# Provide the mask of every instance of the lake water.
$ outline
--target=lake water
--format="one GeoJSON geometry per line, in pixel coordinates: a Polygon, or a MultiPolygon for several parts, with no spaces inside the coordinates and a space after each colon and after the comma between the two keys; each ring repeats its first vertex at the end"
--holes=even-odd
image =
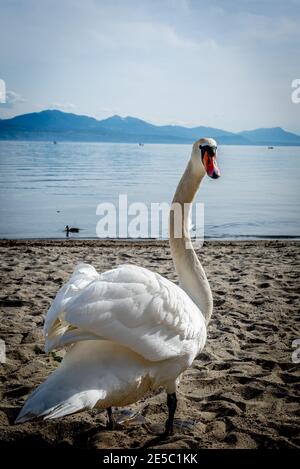
{"type": "MultiPolygon", "coordinates": [[[[170,202],[190,154],[191,145],[163,145],[149,144],[142,146],[131,144],[85,143],[59,143],[55,145],[51,142],[0,142],[0,238],[58,238],[65,237],[64,229],[66,225],[79,227],[81,232],[70,237],[96,238],[96,225],[101,217],[95,213],[97,205],[104,202],[113,203],[118,207],[118,194],[127,194],[128,203],[143,202],[149,207],[151,202],[170,202]]],[[[205,177],[196,202],[204,202],[205,236],[215,238],[300,237],[300,214],[299,191],[300,169],[300,147],[275,147],[272,151],[264,147],[236,146],[220,146],[218,154],[222,177],[216,181],[205,177]]],[[[154,233],[155,237],[167,238],[167,230],[154,233]]],[[[148,236],[153,235],[149,230],[148,236]]]]}

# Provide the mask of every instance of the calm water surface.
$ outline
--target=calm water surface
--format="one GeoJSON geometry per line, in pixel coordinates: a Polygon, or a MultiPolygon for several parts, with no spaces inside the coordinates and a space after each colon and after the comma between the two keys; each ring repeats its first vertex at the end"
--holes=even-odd
{"type": "MultiPolygon", "coordinates": [[[[118,206],[118,194],[127,194],[129,204],[133,202],[145,202],[149,207],[151,202],[170,202],[190,154],[191,145],[149,145],[94,143],[59,143],[55,145],[51,142],[0,142],[0,238],[63,238],[65,225],[81,227],[80,234],[72,237],[96,238],[96,225],[101,217],[95,213],[98,203],[110,202],[118,206]]],[[[218,180],[205,179],[196,201],[205,203],[205,236],[215,238],[300,237],[299,181],[300,177],[300,147],[276,147],[272,150],[262,147],[234,146],[219,147],[219,165],[223,176],[218,180]]],[[[154,235],[163,238],[168,235],[165,230],[154,235]]]]}

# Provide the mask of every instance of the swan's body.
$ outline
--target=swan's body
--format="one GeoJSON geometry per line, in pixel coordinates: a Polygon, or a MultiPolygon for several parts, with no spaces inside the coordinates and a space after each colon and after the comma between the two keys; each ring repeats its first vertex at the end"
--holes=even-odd
{"type": "MultiPolygon", "coordinates": [[[[34,392],[28,399],[18,417],[17,422],[23,422],[36,417],[55,418],[86,409],[128,405],[138,400],[150,390],[163,386],[168,394],[169,418],[167,422],[168,433],[173,432],[173,418],[176,406],[176,384],[181,373],[190,366],[196,356],[204,347],[206,339],[206,324],[212,312],[212,295],[204,272],[189,241],[186,225],[182,226],[182,238],[174,238],[174,218],[170,215],[170,238],[171,250],[182,288],[156,273],[138,266],[124,265],[100,274],[92,266],[85,264],[78,265],[69,281],[61,288],[48,312],[44,328],[46,351],[67,346],[67,352],[60,366],[34,392]]],[[[191,159],[173,200],[181,205],[192,200],[205,173],[201,162],[197,163],[198,153],[195,144],[191,159]]],[[[214,141],[202,139],[205,144],[213,147],[214,141]]]]}

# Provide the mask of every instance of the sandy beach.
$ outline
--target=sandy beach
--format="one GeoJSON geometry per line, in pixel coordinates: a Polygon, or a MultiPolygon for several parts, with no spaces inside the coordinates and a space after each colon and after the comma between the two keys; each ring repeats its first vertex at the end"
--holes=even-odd
{"type": "Polygon", "coordinates": [[[176,416],[180,420],[174,436],[164,440],[157,435],[162,429],[167,414],[165,394],[163,390],[145,397],[127,410],[134,417],[121,422],[125,412],[117,413],[119,424],[114,432],[105,429],[106,412],[95,410],[48,422],[40,421],[17,425],[13,423],[27,395],[55,369],[61,359],[61,353],[44,354],[42,328],[45,314],[59,288],[69,277],[78,262],[92,263],[99,272],[124,263],[133,263],[157,271],[171,280],[177,282],[167,242],[82,241],[69,239],[64,241],[1,241],[0,339],[6,342],[6,363],[0,364],[0,446],[14,447],[26,444],[27,448],[39,444],[45,447],[122,448],[300,448],[300,402],[299,398],[300,364],[292,362],[293,341],[300,338],[299,315],[300,290],[299,285],[300,264],[299,253],[300,244],[296,241],[207,241],[199,255],[208,277],[214,297],[214,313],[208,329],[208,339],[205,349],[183,375],[178,393],[178,410],[176,416]]]}

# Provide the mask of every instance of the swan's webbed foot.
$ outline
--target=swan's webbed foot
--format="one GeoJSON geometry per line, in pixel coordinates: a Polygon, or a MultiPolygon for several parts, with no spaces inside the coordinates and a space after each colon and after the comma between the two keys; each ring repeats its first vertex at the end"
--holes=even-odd
{"type": "Polygon", "coordinates": [[[167,395],[168,416],[168,418],[165,425],[165,431],[163,435],[166,436],[172,436],[174,433],[174,417],[177,405],[177,399],[175,391],[174,393],[170,394],[167,395]]]}
{"type": "Polygon", "coordinates": [[[114,430],[116,427],[116,422],[113,416],[112,409],[113,408],[109,407],[107,409],[107,413],[108,419],[106,427],[109,430],[114,430]]]}

